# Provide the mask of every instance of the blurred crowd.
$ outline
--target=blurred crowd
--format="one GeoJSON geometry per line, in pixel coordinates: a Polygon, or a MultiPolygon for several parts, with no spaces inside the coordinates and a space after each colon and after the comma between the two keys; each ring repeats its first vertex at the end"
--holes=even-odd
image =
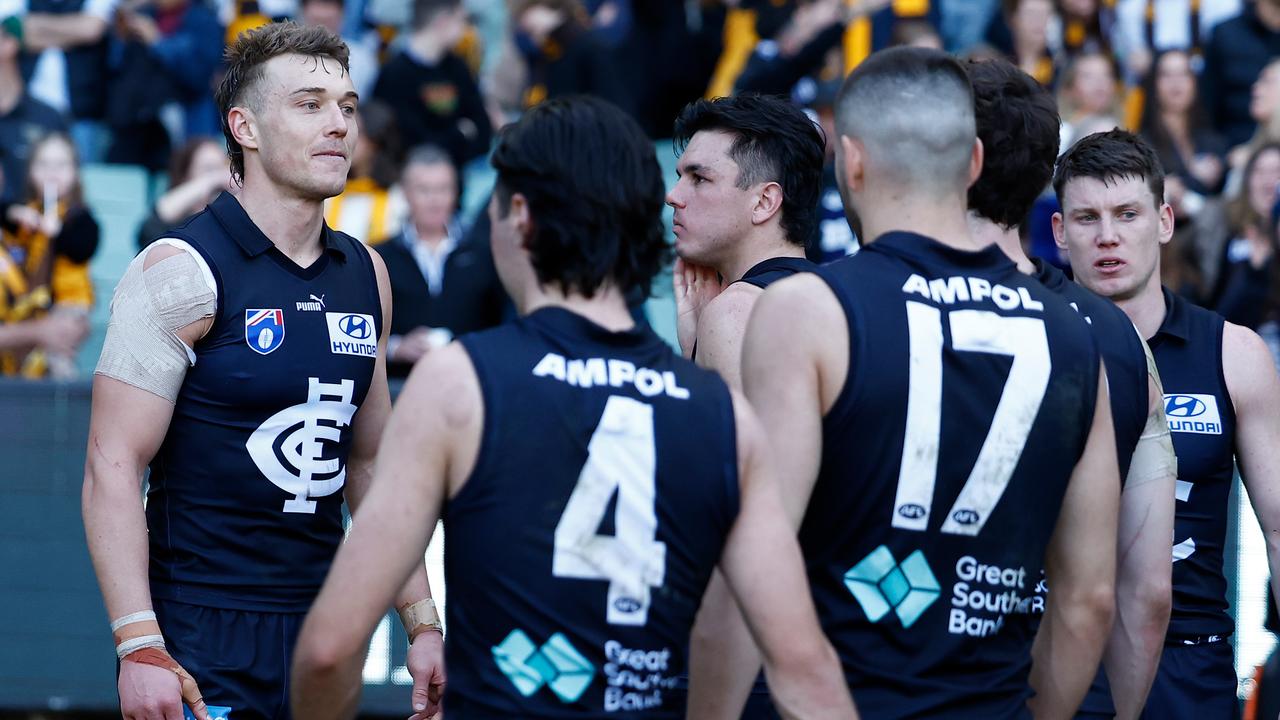
{"type": "MultiPolygon", "coordinates": [[[[137,235],[141,246],[196,212],[231,183],[213,96],[227,40],[246,29],[283,18],[328,27],[347,41],[362,130],[346,192],[326,205],[328,223],[378,247],[392,268],[396,307],[391,359],[402,368],[454,334],[494,325],[509,311],[488,257],[484,218],[459,215],[462,179],[486,158],[495,129],[546,98],[583,93],[603,96],[633,115],[656,141],[670,136],[677,111],[692,99],[747,92],[785,95],[810,110],[831,137],[832,103],[843,76],[871,52],[897,43],[940,47],[968,58],[1006,56],[1056,93],[1063,121],[1062,148],[1092,132],[1118,126],[1140,131],[1156,146],[1168,174],[1167,199],[1176,212],[1177,234],[1164,251],[1164,280],[1176,291],[1262,333],[1280,357],[1280,236],[1280,0],[0,0],[0,375],[58,376],[87,332],[87,311],[94,297],[87,269],[101,234],[84,201],[78,170],[85,162],[139,165],[166,183],[137,235]]],[[[845,220],[831,170],[809,255],[822,262],[856,251],[856,231],[845,220]]],[[[1063,265],[1049,230],[1055,200],[1047,193],[1025,225],[1030,252],[1063,265]]]]}

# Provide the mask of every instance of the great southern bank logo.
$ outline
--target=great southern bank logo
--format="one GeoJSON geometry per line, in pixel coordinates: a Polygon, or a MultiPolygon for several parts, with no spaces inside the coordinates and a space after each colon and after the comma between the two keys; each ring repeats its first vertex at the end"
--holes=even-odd
{"type": "Polygon", "coordinates": [[[326,312],[326,319],[332,353],[371,357],[377,357],[377,340],[374,321],[371,315],[365,314],[326,312]]]}
{"type": "Polygon", "coordinates": [[[921,550],[914,551],[901,563],[897,563],[888,547],[882,544],[844,574],[844,582],[871,622],[878,622],[893,609],[904,627],[909,629],[940,596],[940,587],[921,550]]]}
{"type": "Polygon", "coordinates": [[[564,704],[576,702],[591,684],[596,671],[592,663],[579,653],[562,633],[556,633],[539,648],[521,629],[515,629],[500,643],[490,649],[496,664],[521,695],[529,697],[546,685],[564,704]]]}
{"type": "Polygon", "coordinates": [[[1196,394],[1166,394],[1164,397],[1166,418],[1171,432],[1179,432],[1197,434],[1222,434],[1222,426],[1216,397],[1212,395],[1196,394]]]}

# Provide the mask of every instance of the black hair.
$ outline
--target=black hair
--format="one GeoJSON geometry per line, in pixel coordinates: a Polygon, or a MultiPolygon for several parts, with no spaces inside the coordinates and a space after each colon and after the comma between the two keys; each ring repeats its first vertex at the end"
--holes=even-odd
{"type": "Polygon", "coordinates": [[[1030,76],[1005,59],[994,59],[985,61],[968,61],[967,68],[974,90],[976,129],[985,151],[981,175],[968,191],[968,207],[980,216],[1010,230],[1025,223],[1037,198],[1052,180],[1060,139],[1060,120],[1053,95],[1030,76]]]}
{"type": "Polygon", "coordinates": [[[528,247],[539,284],[558,286],[564,293],[577,292],[589,298],[603,286],[614,285],[625,294],[640,289],[647,293],[654,276],[670,261],[671,250],[666,242],[662,216],[665,188],[653,145],[633,119],[609,102],[594,97],[581,96],[552,99],[538,105],[501,130],[490,161],[497,172],[495,193],[501,217],[508,215],[513,195],[519,192],[528,202],[533,227],[528,247]]]}
{"type": "Polygon", "coordinates": [[[1146,182],[1152,194],[1155,207],[1160,208],[1164,202],[1164,170],[1153,148],[1139,136],[1121,129],[1091,134],[1075,143],[1060,159],[1052,182],[1058,201],[1062,205],[1065,185],[1075,178],[1093,178],[1106,182],[1125,178],[1140,179],[1146,182]]]}
{"type": "Polygon", "coordinates": [[[411,28],[420,29],[424,27],[440,14],[454,9],[461,5],[462,0],[414,0],[412,7],[411,22],[411,28]]]}
{"type": "MultiPolygon", "coordinates": [[[[1156,53],[1142,84],[1145,99],[1139,127],[1141,133],[1153,146],[1159,156],[1167,158],[1174,157],[1178,151],[1171,135],[1163,120],[1163,109],[1157,88],[1159,63],[1168,55],[1179,54],[1191,59],[1191,55],[1186,49],[1164,49],[1156,53]]],[[[1200,101],[1199,80],[1192,69],[1193,100],[1187,114],[1187,130],[1192,134],[1212,128],[1207,113],[1200,101]]]]}
{"type": "Polygon", "coordinates": [[[825,156],[825,141],[816,123],[793,103],[778,97],[753,94],[743,94],[709,101],[701,99],[687,104],[675,121],[674,143],[680,153],[698,131],[722,131],[735,136],[727,155],[740,167],[735,186],[743,190],[758,182],[777,182],[782,190],[781,226],[788,241],[803,247],[816,231],[818,202],[821,194],[825,156]]]}

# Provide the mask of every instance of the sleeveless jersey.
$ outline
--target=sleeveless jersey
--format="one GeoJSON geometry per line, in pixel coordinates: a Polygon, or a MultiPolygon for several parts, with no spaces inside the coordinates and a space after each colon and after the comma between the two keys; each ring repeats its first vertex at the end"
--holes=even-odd
{"type": "Polygon", "coordinates": [[[1067,278],[1060,269],[1041,260],[1034,260],[1038,272],[1033,276],[1046,287],[1063,298],[1086,319],[1104,363],[1107,376],[1122,486],[1127,476],[1133,453],[1146,425],[1149,405],[1148,366],[1142,340],[1132,322],[1115,304],[1067,278]]]}
{"type": "Polygon", "coordinates": [[[835,647],[859,709],[869,717],[1027,718],[1031,640],[1017,627],[1005,627],[1010,615],[1027,612],[1070,475],[1083,451],[1094,410],[1100,361],[1087,325],[1066,302],[1023,273],[994,245],[977,252],[960,251],[914,233],[892,232],[865,247],[856,255],[818,269],[841,303],[850,329],[849,374],[835,403],[824,419],[822,465],[799,535],[819,616],[835,647]]]}
{"type": "Polygon", "coordinates": [[[449,688],[448,711],[466,718],[617,717],[619,713],[648,718],[683,718],[684,704],[672,693],[686,667],[689,634],[704,591],[738,511],[739,494],[732,400],[720,377],[677,356],[647,328],[612,333],[563,308],[544,308],[512,323],[460,339],[476,370],[484,400],[484,433],[475,469],[445,510],[449,688]]]}
{"type": "Polygon", "coordinates": [[[806,258],[792,257],[773,257],[760,262],[750,268],[738,282],[744,282],[759,288],[764,289],[774,282],[800,272],[812,272],[817,266],[806,258]]]}
{"type": "Polygon", "coordinates": [[[341,509],[353,420],[372,382],[382,318],[372,259],[358,241],[324,227],[322,256],[306,269],[293,263],[254,225],[235,198],[224,192],[204,211],[165,236],[183,240],[201,254],[217,284],[217,312],[209,332],[194,347],[196,361],[186,374],[166,437],[152,463],[147,501],[152,595],[157,598],[230,609],[305,612],[319,590],[343,533],[341,509]]]}
{"type": "Polygon", "coordinates": [[[1234,625],[1227,613],[1226,584],[1223,566],[1228,514],[1228,498],[1234,478],[1235,413],[1223,373],[1222,359],[1223,317],[1194,305],[1165,289],[1166,317],[1150,343],[1163,383],[1166,415],[1178,461],[1173,566],[1173,604],[1167,643],[1178,644],[1207,636],[1225,637],[1233,633],[1234,625]]]}

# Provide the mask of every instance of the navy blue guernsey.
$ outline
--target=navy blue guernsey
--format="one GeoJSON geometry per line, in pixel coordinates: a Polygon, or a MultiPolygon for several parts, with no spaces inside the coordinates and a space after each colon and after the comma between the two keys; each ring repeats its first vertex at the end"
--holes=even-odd
{"type": "Polygon", "coordinates": [[[229,609],[298,612],[307,610],[321,586],[342,536],[342,490],[352,435],[351,423],[372,382],[382,318],[375,274],[367,251],[358,241],[324,227],[322,255],[307,269],[293,263],[254,225],[235,198],[224,192],[204,211],[165,236],[185,241],[202,255],[218,284],[217,314],[209,331],[195,346],[196,363],[186,374],[166,437],[152,462],[147,503],[152,593],[156,598],[229,609]]]}
{"type": "Polygon", "coordinates": [[[823,423],[823,461],[799,535],[819,616],[838,654],[858,708],[866,717],[1026,718],[1031,638],[1006,622],[1012,614],[1027,613],[1070,475],[1083,451],[1095,408],[1099,361],[1093,338],[1079,313],[1037,281],[1025,275],[994,245],[977,252],[960,251],[914,233],[890,232],[855,255],[818,269],[840,302],[850,329],[849,376],[823,423]]]}
{"type": "Polygon", "coordinates": [[[677,356],[647,328],[612,333],[562,308],[544,308],[512,323],[460,339],[476,370],[484,400],[484,429],[476,466],[465,485],[445,507],[449,690],[446,701],[451,717],[616,717],[618,713],[665,718],[684,717],[683,701],[671,695],[685,666],[690,631],[704,591],[738,510],[739,493],[732,400],[720,377],[677,356]]]}
{"type": "Polygon", "coordinates": [[[1148,370],[1145,350],[1132,321],[1115,304],[1067,278],[1063,271],[1037,258],[1034,262],[1038,272],[1033,276],[1046,287],[1061,296],[1086,319],[1094,336],[1105,366],[1118,454],[1121,484],[1125,481],[1134,451],[1146,426],[1149,404],[1148,370]]]}
{"type": "Polygon", "coordinates": [[[773,257],[760,262],[750,268],[737,282],[744,282],[764,290],[772,283],[800,272],[812,272],[817,266],[806,258],[798,257],[773,257]]]}
{"type": "Polygon", "coordinates": [[[1156,333],[1149,341],[1163,384],[1166,415],[1178,463],[1173,561],[1173,606],[1168,632],[1169,645],[1231,635],[1234,626],[1227,613],[1226,582],[1223,569],[1229,494],[1234,478],[1235,413],[1222,370],[1223,317],[1194,305],[1165,289],[1166,317],[1156,333]]]}

